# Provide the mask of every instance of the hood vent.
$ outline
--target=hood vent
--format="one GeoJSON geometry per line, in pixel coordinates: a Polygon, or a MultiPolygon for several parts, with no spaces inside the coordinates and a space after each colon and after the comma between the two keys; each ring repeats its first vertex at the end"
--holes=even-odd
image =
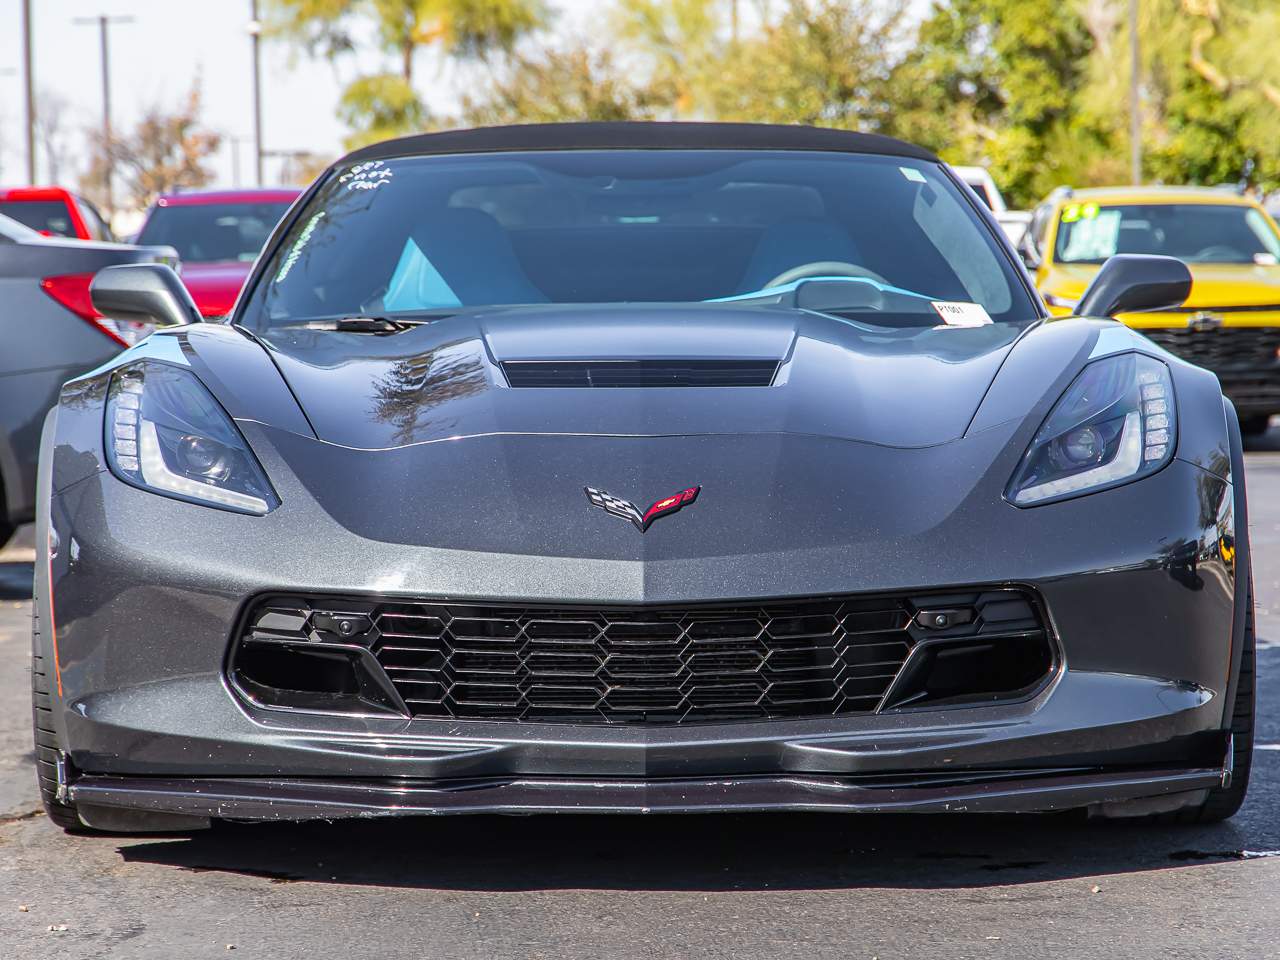
{"type": "Polygon", "coordinates": [[[775,360],[662,360],[587,360],[505,361],[501,364],[509,385],[514,388],[638,388],[771,386],[780,362],[775,360]]]}

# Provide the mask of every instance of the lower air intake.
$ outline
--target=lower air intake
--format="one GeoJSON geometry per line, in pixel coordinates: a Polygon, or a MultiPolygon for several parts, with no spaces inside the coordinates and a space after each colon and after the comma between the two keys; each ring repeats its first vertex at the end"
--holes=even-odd
{"type": "MultiPolygon", "coordinates": [[[[1025,696],[1048,676],[1055,661],[1036,600],[1024,591],[1002,589],[975,593],[815,599],[668,607],[590,607],[474,604],[410,600],[275,596],[264,599],[253,608],[233,659],[233,680],[253,701],[301,708],[296,682],[274,699],[270,691],[280,680],[253,673],[263,647],[318,652],[330,645],[357,652],[358,681],[349,709],[364,705],[417,717],[604,724],[673,724],[855,715],[908,706],[1025,696]]],[[[333,691],[321,691],[325,708],[335,707],[333,691]]]]}

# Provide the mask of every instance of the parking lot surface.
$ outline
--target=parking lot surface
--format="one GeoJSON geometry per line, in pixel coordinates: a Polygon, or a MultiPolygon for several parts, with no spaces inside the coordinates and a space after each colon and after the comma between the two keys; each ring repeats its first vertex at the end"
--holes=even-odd
{"type": "Polygon", "coordinates": [[[1049,817],[766,815],[762,816],[457,818],[297,825],[231,825],[186,837],[67,837],[40,813],[32,768],[29,696],[29,538],[0,555],[0,958],[18,960],[97,958],[406,958],[853,958],[1280,958],[1280,428],[1247,455],[1258,611],[1260,714],[1253,783],[1245,810],[1227,824],[1200,828],[1157,828],[1120,824],[1090,825],[1049,817]]]}

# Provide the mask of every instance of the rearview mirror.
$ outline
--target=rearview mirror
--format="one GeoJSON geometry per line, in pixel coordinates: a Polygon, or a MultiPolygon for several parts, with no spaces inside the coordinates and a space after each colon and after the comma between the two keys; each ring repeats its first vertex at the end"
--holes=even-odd
{"type": "Polygon", "coordinates": [[[95,309],[109,319],[147,323],[157,326],[169,326],[201,322],[202,317],[189,292],[173,269],[164,264],[145,263],[113,266],[98,271],[90,286],[90,298],[95,309]]]}
{"type": "Polygon", "coordinates": [[[1151,311],[1175,308],[1182,305],[1191,292],[1192,278],[1187,266],[1176,258],[1152,255],[1120,254],[1111,257],[1105,262],[1084,293],[1076,309],[1078,316],[1112,317],[1119,313],[1151,311]]]}

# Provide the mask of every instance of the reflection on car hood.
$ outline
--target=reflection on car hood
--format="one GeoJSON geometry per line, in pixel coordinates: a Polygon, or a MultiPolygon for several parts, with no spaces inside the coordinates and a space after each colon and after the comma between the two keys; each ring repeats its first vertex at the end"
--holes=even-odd
{"type": "Polygon", "coordinates": [[[577,305],[500,309],[452,317],[389,336],[278,328],[261,335],[321,440],[370,450],[459,437],[501,434],[646,436],[683,436],[769,433],[822,436],[900,447],[930,446],[961,438],[1021,327],[1002,323],[972,328],[873,329],[834,317],[790,309],[627,305],[577,305]],[[603,388],[509,387],[501,365],[509,360],[776,360],[780,364],[772,386],[603,388]]]}

